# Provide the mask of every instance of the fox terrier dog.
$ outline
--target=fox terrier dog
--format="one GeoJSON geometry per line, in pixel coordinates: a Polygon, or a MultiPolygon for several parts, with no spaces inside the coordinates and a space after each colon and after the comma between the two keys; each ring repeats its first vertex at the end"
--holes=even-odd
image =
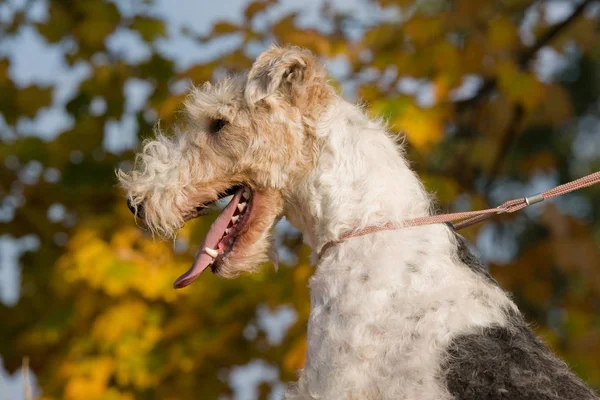
{"type": "Polygon", "coordinates": [[[361,108],[342,99],[328,82],[326,69],[309,51],[294,47],[272,47],[259,56],[248,73],[193,89],[185,103],[185,121],[174,135],[161,135],[144,144],[131,173],[117,172],[126,194],[129,207],[151,231],[165,237],[172,236],[188,220],[206,214],[220,197],[233,196],[212,225],[190,269],[173,283],[177,289],[189,285],[207,268],[227,279],[255,269],[275,253],[270,231],[283,215],[303,233],[304,241],[313,249],[318,265],[310,281],[311,298],[306,365],[285,395],[285,399],[435,400],[452,399],[598,399],[597,395],[535,336],[514,303],[469,250],[465,240],[444,223],[382,231],[349,239],[330,247],[317,258],[324,246],[350,232],[432,214],[432,199],[409,166],[401,148],[381,122],[370,119],[361,108]]]}

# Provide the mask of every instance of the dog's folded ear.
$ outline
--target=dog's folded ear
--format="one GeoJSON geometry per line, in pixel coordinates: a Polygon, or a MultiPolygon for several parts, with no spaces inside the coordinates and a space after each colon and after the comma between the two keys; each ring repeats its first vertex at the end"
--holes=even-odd
{"type": "Polygon", "coordinates": [[[308,50],[293,46],[287,47],[272,46],[271,48],[260,55],[253,65],[249,73],[245,93],[246,102],[253,104],[271,95],[278,94],[284,96],[294,105],[299,105],[305,99],[308,88],[326,83],[326,71],[315,56],[308,50]]]}

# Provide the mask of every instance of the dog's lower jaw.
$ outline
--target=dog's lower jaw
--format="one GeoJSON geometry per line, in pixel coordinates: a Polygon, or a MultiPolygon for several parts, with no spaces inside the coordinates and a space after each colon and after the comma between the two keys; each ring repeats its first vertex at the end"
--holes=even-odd
{"type": "Polygon", "coordinates": [[[219,264],[212,272],[223,278],[234,278],[245,272],[255,272],[262,264],[270,259],[273,252],[274,245],[272,235],[272,231],[276,222],[278,221],[282,214],[283,206],[283,199],[281,193],[278,189],[264,189],[259,191],[260,201],[256,203],[252,212],[257,216],[248,227],[248,231],[243,233],[237,240],[233,249],[219,264]]]}

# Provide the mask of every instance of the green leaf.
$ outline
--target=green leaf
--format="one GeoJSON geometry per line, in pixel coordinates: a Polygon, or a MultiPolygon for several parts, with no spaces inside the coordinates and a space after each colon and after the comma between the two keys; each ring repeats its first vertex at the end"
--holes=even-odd
{"type": "Polygon", "coordinates": [[[256,1],[252,2],[248,5],[244,11],[244,15],[247,21],[253,19],[257,14],[266,10],[270,6],[277,2],[270,0],[265,1],[256,1]]]}
{"type": "Polygon", "coordinates": [[[16,95],[16,104],[18,112],[22,115],[28,117],[34,117],[40,108],[49,106],[52,101],[52,93],[53,91],[51,87],[41,87],[33,85],[19,90],[16,95]]]}
{"type": "Polygon", "coordinates": [[[145,41],[150,42],[160,37],[164,37],[166,34],[166,27],[163,21],[157,18],[146,16],[135,16],[130,26],[134,30],[140,33],[141,36],[145,41]]]}
{"type": "Polygon", "coordinates": [[[43,36],[51,43],[56,43],[66,36],[70,35],[74,22],[73,16],[69,12],[60,2],[50,2],[48,13],[48,17],[45,22],[37,24],[38,31],[43,36]]]}
{"type": "Polygon", "coordinates": [[[224,21],[220,21],[222,22],[217,22],[213,27],[212,34],[213,36],[217,36],[227,34],[238,32],[240,29],[237,25],[224,21]]]}
{"type": "Polygon", "coordinates": [[[83,19],[79,14],[76,19],[77,23],[74,29],[75,36],[79,41],[83,45],[93,49],[103,48],[106,37],[112,33],[117,27],[120,20],[120,16],[116,7],[113,3],[106,2],[99,0],[87,0],[84,2],[77,2],[76,10],[83,15],[83,19]]]}

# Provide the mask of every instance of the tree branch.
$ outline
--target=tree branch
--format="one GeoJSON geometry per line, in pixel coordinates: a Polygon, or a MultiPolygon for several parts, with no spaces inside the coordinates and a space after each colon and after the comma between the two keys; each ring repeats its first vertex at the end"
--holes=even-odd
{"type": "MultiPolygon", "coordinates": [[[[586,7],[590,4],[599,0],[584,0],[574,9],[570,16],[563,21],[549,28],[544,34],[540,36],[532,46],[525,49],[517,58],[520,69],[526,69],[528,64],[535,56],[540,49],[545,46],[557,36],[585,11],[586,7]]],[[[481,87],[474,96],[468,99],[456,102],[455,105],[458,112],[461,112],[470,106],[477,103],[495,90],[497,86],[497,78],[487,78],[481,87]]]]}
{"type": "Polygon", "coordinates": [[[519,127],[524,115],[524,109],[522,105],[516,104],[513,110],[513,114],[510,122],[507,128],[506,133],[503,137],[499,147],[500,147],[496,154],[489,173],[487,181],[484,188],[485,198],[489,200],[489,192],[494,181],[500,170],[518,132],[519,127]]]}
{"type": "Polygon", "coordinates": [[[570,16],[563,21],[551,27],[542,35],[538,39],[534,45],[522,52],[518,59],[519,61],[519,65],[523,70],[540,49],[551,41],[584,12],[587,6],[597,0],[584,0],[576,7],[570,16]]]}
{"type": "MultiPolygon", "coordinates": [[[[512,117],[505,134],[502,138],[499,148],[492,163],[484,189],[485,198],[489,198],[489,193],[496,178],[501,169],[505,159],[509,152],[514,140],[517,136],[520,124],[524,115],[524,107],[520,104],[515,104],[512,117]]],[[[538,51],[549,43],[568,27],[576,19],[584,12],[587,6],[597,0],[584,0],[574,9],[570,16],[560,23],[553,26],[540,36],[533,45],[523,51],[517,56],[518,64],[521,70],[525,70],[528,66],[529,62],[535,57],[538,51]]],[[[497,78],[490,78],[485,80],[482,86],[472,98],[456,103],[456,108],[458,112],[462,112],[470,106],[476,104],[496,90],[497,86],[497,78]]]]}

